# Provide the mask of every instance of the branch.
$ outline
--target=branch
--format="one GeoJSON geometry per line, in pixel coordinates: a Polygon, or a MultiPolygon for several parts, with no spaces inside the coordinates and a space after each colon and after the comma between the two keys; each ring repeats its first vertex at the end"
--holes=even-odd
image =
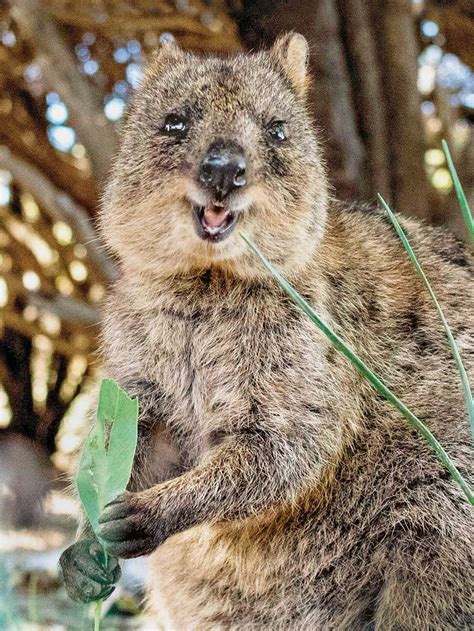
{"type": "Polygon", "coordinates": [[[19,26],[25,28],[38,53],[46,81],[51,89],[59,92],[68,108],[72,125],[75,129],[91,160],[94,173],[100,183],[107,175],[112,155],[117,147],[117,138],[112,127],[105,117],[101,99],[91,84],[80,73],[77,62],[58,26],[40,7],[37,0],[14,0],[13,7],[15,17],[19,26]]]}
{"type": "MultiPolygon", "coordinates": [[[[21,316],[14,312],[9,310],[4,310],[2,316],[3,323],[6,329],[10,329],[29,341],[36,335],[44,333],[38,327],[24,320],[21,316]]],[[[49,338],[53,351],[68,357],[80,354],[89,357],[93,354],[91,350],[76,346],[64,339],[60,338],[49,338]]],[[[15,382],[21,383],[23,379],[19,379],[18,370],[15,378],[15,382]]],[[[14,400],[18,397],[10,397],[10,401],[14,400]]],[[[28,361],[25,365],[29,366],[28,361]]]]}
{"type": "Polygon", "coordinates": [[[16,275],[10,274],[7,277],[7,281],[10,292],[17,296],[22,296],[24,300],[28,305],[32,305],[42,310],[51,312],[58,316],[61,320],[84,327],[94,326],[98,324],[100,320],[99,312],[97,308],[89,304],[73,298],[57,294],[53,295],[43,294],[25,289],[24,285],[16,275]]]}
{"type": "Polygon", "coordinates": [[[431,19],[438,23],[441,31],[446,40],[443,46],[444,50],[456,54],[464,63],[472,68],[474,67],[474,46],[471,45],[474,40],[474,22],[472,14],[472,5],[469,0],[463,4],[458,2],[445,3],[449,6],[435,6],[438,4],[432,0],[427,3],[426,19],[431,19]]]}
{"type": "Polygon", "coordinates": [[[190,37],[196,49],[223,52],[236,52],[242,49],[236,26],[227,12],[224,0],[209,2],[205,0],[198,2],[194,1],[187,9],[179,10],[173,0],[156,0],[152,3],[138,1],[114,7],[113,3],[104,4],[100,10],[96,3],[82,1],[74,3],[62,0],[48,0],[46,9],[48,13],[61,23],[85,30],[101,33],[111,41],[118,37],[131,36],[146,32],[159,33],[166,31],[172,32],[182,46],[190,37]],[[206,15],[210,19],[210,23],[203,19],[206,15]],[[104,19],[98,19],[99,9],[101,14],[104,19]]]}
{"type": "Polygon", "coordinates": [[[28,304],[33,305],[43,310],[46,310],[55,314],[62,320],[64,320],[85,326],[97,325],[100,319],[98,310],[86,303],[81,302],[65,296],[57,296],[53,298],[47,298],[37,293],[29,292],[27,300],[28,304]]]}
{"type": "Polygon", "coordinates": [[[10,172],[12,176],[22,187],[33,195],[46,213],[55,221],[63,221],[70,225],[78,240],[86,245],[90,259],[98,273],[106,283],[113,281],[117,275],[111,259],[106,256],[98,235],[91,222],[85,210],[74,202],[69,196],[59,190],[35,167],[18,157],[14,156],[8,148],[0,145],[0,167],[10,172]]]}

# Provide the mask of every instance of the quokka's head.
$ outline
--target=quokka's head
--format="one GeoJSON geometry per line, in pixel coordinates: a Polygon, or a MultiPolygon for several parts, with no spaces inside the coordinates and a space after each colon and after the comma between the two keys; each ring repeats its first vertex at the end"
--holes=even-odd
{"type": "Polygon", "coordinates": [[[327,188],[320,150],[306,106],[308,44],[300,34],[289,34],[278,40],[271,50],[229,58],[199,57],[179,49],[173,41],[164,42],[145,72],[143,82],[131,101],[120,152],[104,196],[101,225],[107,243],[120,257],[124,269],[158,276],[203,270],[212,266],[220,266],[240,275],[254,276],[263,272],[239,234],[246,233],[283,271],[295,271],[310,258],[321,236],[326,212],[327,188]]]}

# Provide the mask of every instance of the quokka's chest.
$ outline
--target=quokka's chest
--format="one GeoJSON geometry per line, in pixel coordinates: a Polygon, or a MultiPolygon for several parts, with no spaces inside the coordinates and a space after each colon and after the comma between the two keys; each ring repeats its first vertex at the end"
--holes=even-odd
{"type": "Polygon", "coordinates": [[[293,394],[311,380],[311,376],[321,370],[324,343],[317,331],[302,318],[285,316],[284,312],[259,309],[247,303],[233,310],[225,305],[213,310],[187,315],[164,309],[159,311],[147,327],[143,358],[148,376],[159,385],[177,416],[186,416],[197,421],[204,419],[210,424],[213,416],[234,417],[244,415],[255,402],[263,399],[270,400],[274,389],[288,388],[293,394]]]}

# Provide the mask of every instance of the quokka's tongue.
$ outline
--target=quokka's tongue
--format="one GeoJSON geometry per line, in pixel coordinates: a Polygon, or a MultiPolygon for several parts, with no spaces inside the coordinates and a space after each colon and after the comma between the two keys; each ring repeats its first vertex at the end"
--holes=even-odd
{"type": "Polygon", "coordinates": [[[205,222],[209,227],[213,228],[217,228],[221,226],[225,221],[229,212],[222,206],[216,206],[212,205],[204,208],[204,216],[205,222]]]}

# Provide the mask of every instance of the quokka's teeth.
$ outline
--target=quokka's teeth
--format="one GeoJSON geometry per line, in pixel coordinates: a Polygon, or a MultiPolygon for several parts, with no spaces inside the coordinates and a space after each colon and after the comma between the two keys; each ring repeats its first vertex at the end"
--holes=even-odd
{"type": "Polygon", "coordinates": [[[204,221],[207,227],[212,228],[218,228],[222,226],[225,222],[229,214],[229,213],[225,208],[212,205],[204,209],[204,221]]]}

